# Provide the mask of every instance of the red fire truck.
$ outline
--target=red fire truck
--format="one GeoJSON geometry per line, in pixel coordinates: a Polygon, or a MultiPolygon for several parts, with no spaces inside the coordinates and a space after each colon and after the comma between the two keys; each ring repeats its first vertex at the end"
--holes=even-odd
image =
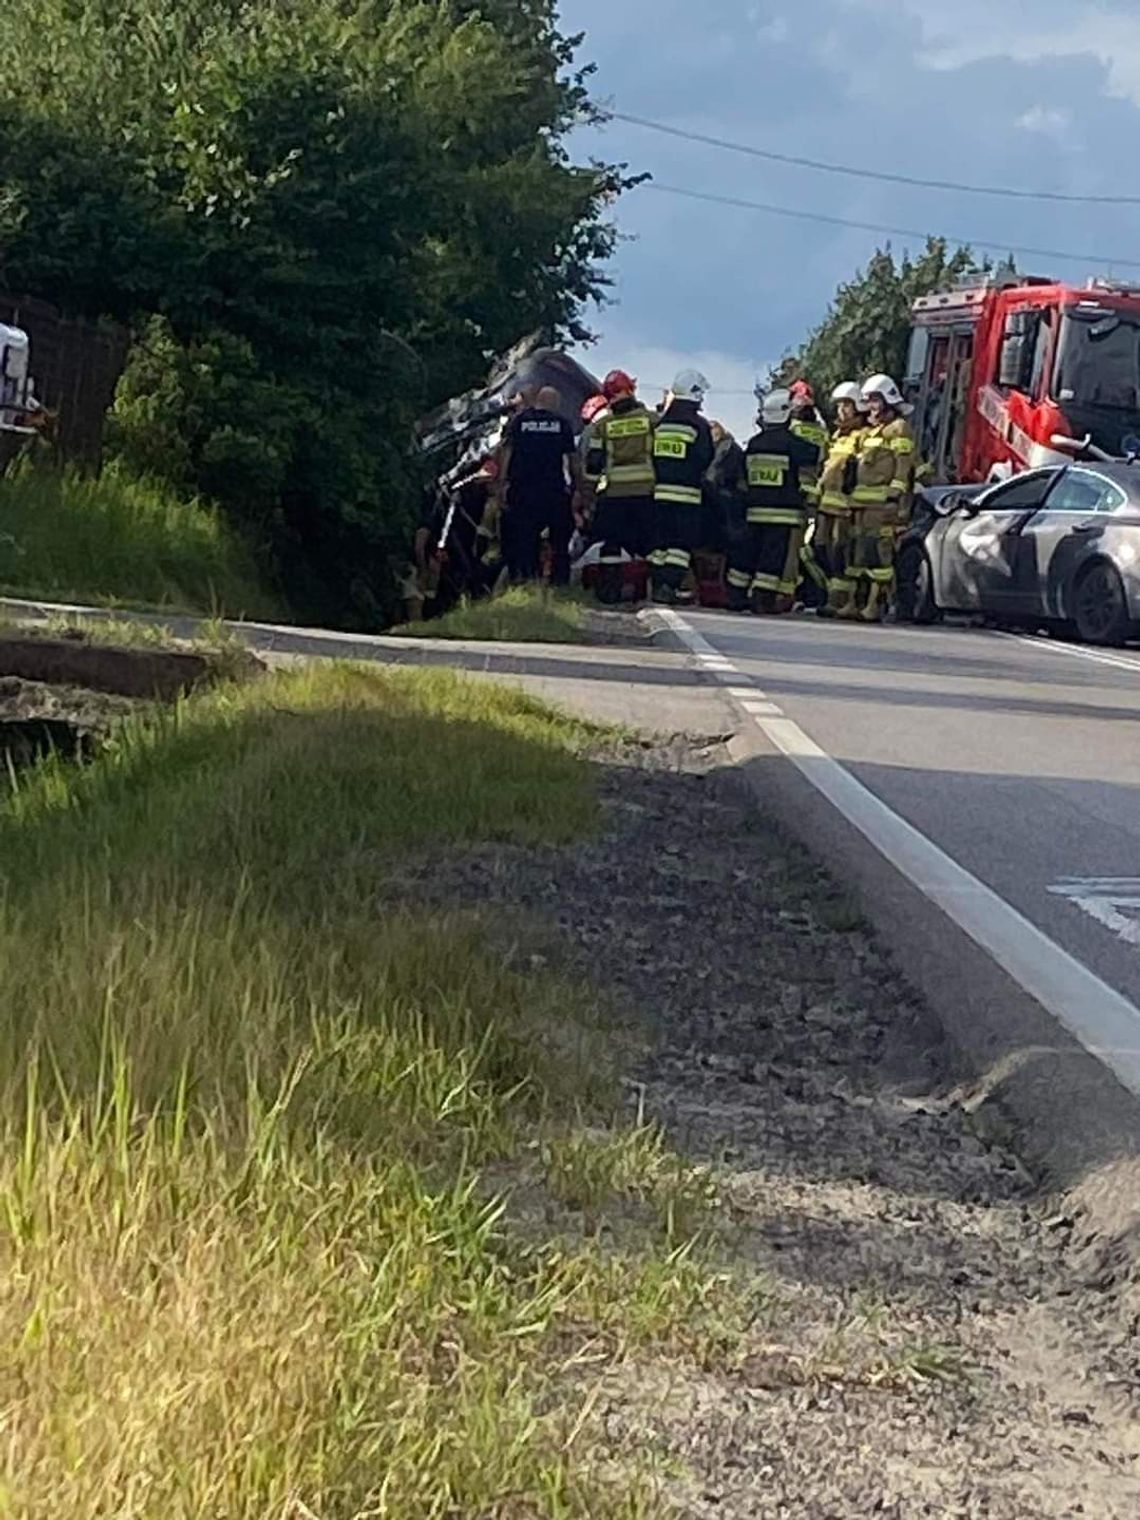
{"type": "Polygon", "coordinates": [[[923,458],[932,466],[935,480],[946,484],[984,482],[1048,463],[1067,462],[1078,456],[1111,457],[1140,453],[1140,288],[1092,279],[1084,288],[1002,270],[916,301],[907,393],[916,404],[915,423],[923,458]]]}

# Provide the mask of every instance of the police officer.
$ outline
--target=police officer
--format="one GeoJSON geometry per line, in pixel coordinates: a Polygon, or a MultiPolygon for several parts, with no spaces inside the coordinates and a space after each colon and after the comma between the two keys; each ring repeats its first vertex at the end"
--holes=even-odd
{"type": "Polygon", "coordinates": [[[815,557],[826,575],[827,600],[818,612],[825,617],[839,617],[853,604],[858,586],[852,570],[853,492],[855,482],[859,449],[866,427],[865,405],[859,383],[842,382],[831,394],[836,413],[835,425],[820,477],[814,544],[815,557]]]}
{"type": "Polygon", "coordinates": [[[656,478],[653,453],[655,420],[637,397],[635,380],[619,368],[606,375],[602,392],[607,404],[605,412],[588,428],[585,471],[588,493],[593,493],[594,509],[591,542],[600,546],[598,598],[607,603],[621,598],[623,570],[625,559],[643,559],[649,554],[652,510],[656,478]]]}
{"type": "Polygon", "coordinates": [[[744,452],[742,485],[747,506],[747,533],[744,545],[730,556],[728,579],[730,608],[765,614],[792,611],[799,579],[800,554],[808,521],[808,501],[804,484],[818,468],[819,450],[792,431],[792,397],[788,390],[776,390],[763,397],[759,430],[744,452]]]}
{"type": "Polygon", "coordinates": [[[692,566],[692,552],[701,546],[705,478],[716,453],[711,428],[700,412],[710,384],[697,370],[683,370],[674,381],[654,430],[654,458],[655,470],[653,548],[650,558],[654,600],[668,605],[677,602],[692,566]]]}
{"type": "Polygon", "coordinates": [[[898,531],[909,522],[913,506],[917,446],[908,418],[910,410],[893,378],[879,373],[865,383],[861,392],[867,408],[867,427],[860,440],[852,501],[854,508],[854,571],[859,582],[858,601],[842,611],[845,618],[859,617],[868,622],[882,621],[890,602],[894,581],[895,544],[898,531]]]}
{"type": "Polygon", "coordinates": [[[581,466],[574,429],[562,413],[562,397],[554,387],[540,389],[533,405],[525,405],[512,417],[505,434],[501,464],[504,503],[503,548],[512,581],[519,583],[539,578],[542,534],[548,531],[552,556],[552,579],[555,585],[567,585],[570,577],[569,546],[573,531],[573,502],[581,487],[581,466]]]}

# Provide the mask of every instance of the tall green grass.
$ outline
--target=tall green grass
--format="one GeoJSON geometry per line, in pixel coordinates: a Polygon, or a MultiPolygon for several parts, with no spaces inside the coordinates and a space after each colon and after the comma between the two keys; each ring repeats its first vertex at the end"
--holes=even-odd
{"type": "MultiPolygon", "coordinates": [[[[543,1154],[559,1198],[572,1200],[587,1185],[573,1124],[606,1090],[606,1040],[587,990],[512,965],[476,911],[424,912],[401,882],[428,850],[492,841],[558,845],[594,827],[595,801],[581,750],[593,735],[518,694],[450,677],[333,668],[219,692],[122,734],[111,753],[83,772],[51,765],[8,797],[0,821],[0,1516],[144,1520],[412,1517],[636,1516],[660,1513],[647,1486],[594,1460],[592,1379],[631,1347],[719,1334],[724,1295],[670,1224],[636,1249],[514,1233],[481,1173],[543,1154]]],[[[639,1130],[621,1156],[585,1167],[593,1212],[609,1189],[631,1192],[642,1157],[658,1217],[671,1221],[669,1169],[639,1130]]],[[[694,1185],[676,1173],[682,1203],[694,1185]]]]}
{"type": "Polygon", "coordinates": [[[398,634],[424,638],[485,641],[554,643],[581,643],[585,637],[584,599],[567,591],[555,591],[536,585],[512,587],[499,596],[472,602],[463,602],[441,618],[403,625],[393,631],[398,634]]]}
{"type": "Polygon", "coordinates": [[[204,614],[271,615],[277,610],[274,600],[260,584],[252,555],[211,506],[198,500],[180,498],[160,483],[139,478],[112,464],[97,477],[24,464],[0,480],[0,590],[10,594],[157,608],[204,614]]]}

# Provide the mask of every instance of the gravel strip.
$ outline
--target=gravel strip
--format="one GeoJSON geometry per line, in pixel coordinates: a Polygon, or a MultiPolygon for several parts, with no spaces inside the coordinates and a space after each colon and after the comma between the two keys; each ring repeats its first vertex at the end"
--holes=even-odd
{"type": "Polygon", "coordinates": [[[681,741],[629,751],[603,764],[604,836],[568,852],[486,851],[425,862],[408,885],[435,902],[495,903],[555,921],[564,955],[650,1030],[649,1048],[631,1077],[638,1099],[688,1158],[712,1164],[727,1201],[733,1256],[769,1281],[771,1309],[740,1353],[716,1368],[643,1360],[614,1370],[602,1419],[611,1451],[655,1451],[662,1459],[662,1512],[698,1517],[983,1517],[999,1520],[1086,1516],[1109,1520],[1140,1515],[1140,1376],[1127,1306],[1132,1267],[1126,1254],[1111,1270],[1081,1231],[1080,1211],[1041,1197],[1015,1154],[994,1145],[954,1098],[961,1077],[928,1013],[885,958],[838,885],[761,813],[717,745],[681,741]]]}

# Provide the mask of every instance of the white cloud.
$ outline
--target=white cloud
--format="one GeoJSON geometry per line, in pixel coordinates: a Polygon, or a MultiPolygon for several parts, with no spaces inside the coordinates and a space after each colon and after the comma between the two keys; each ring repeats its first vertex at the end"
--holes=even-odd
{"type": "Polygon", "coordinates": [[[974,62],[1004,57],[1024,63],[1059,58],[1093,57],[1106,69],[1109,93],[1140,105],[1140,14],[1125,14],[1085,0],[1074,10],[1067,6],[1024,9],[1007,5],[1004,17],[991,0],[962,0],[953,10],[953,27],[947,24],[948,9],[943,0],[902,0],[903,9],[919,23],[923,32],[919,63],[933,69],[952,70],[974,62]]]}
{"type": "Polygon", "coordinates": [[[681,350],[613,332],[604,336],[597,345],[579,352],[576,356],[594,375],[602,376],[610,369],[620,367],[637,378],[643,399],[655,404],[681,370],[694,367],[705,375],[711,386],[705,409],[707,415],[720,421],[738,438],[749,438],[754,430],[756,403],[753,392],[757,379],[767,374],[771,364],[716,350],[681,350]]]}
{"type": "Polygon", "coordinates": [[[1015,125],[1020,129],[1031,133],[1059,139],[1066,136],[1072,125],[1072,114],[1068,109],[1052,108],[1038,104],[1027,110],[1015,119],[1015,125]]]}
{"type": "Polygon", "coordinates": [[[790,22],[783,16],[777,16],[766,22],[757,24],[755,36],[760,42],[772,45],[780,45],[786,43],[792,35],[790,22]]]}

